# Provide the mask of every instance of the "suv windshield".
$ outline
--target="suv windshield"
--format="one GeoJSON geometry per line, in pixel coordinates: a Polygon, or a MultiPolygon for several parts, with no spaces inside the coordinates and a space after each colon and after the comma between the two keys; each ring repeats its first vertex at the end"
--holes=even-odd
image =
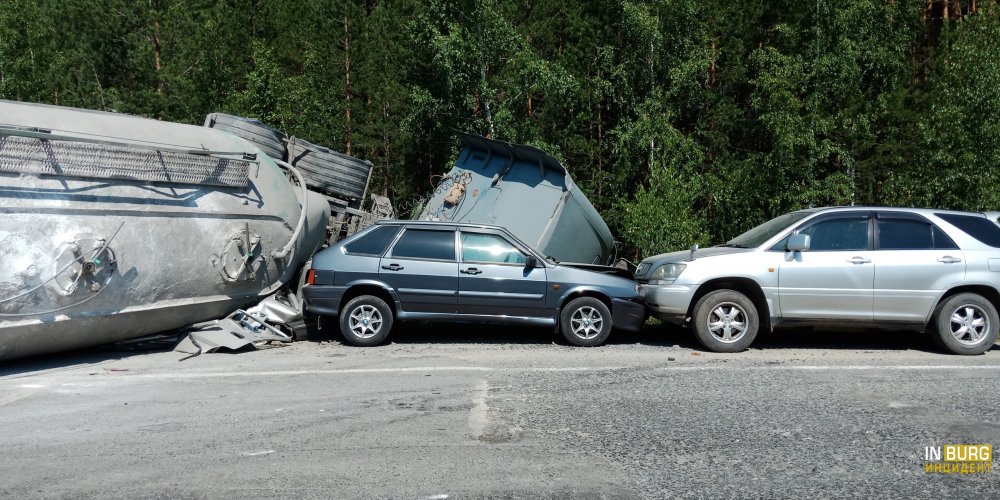
{"type": "Polygon", "coordinates": [[[730,240],[722,246],[729,246],[743,248],[754,248],[759,246],[779,233],[809,215],[816,211],[810,210],[805,210],[785,214],[777,217],[757,226],[730,240]]]}

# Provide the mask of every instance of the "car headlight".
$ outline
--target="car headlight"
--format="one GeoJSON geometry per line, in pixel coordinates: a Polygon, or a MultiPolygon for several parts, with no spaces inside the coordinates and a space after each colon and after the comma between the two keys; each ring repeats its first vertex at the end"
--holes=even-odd
{"type": "Polygon", "coordinates": [[[664,264],[658,268],[650,275],[649,282],[650,285],[668,285],[674,282],[687,266],[684,264],[676,263],[664,264]]]}

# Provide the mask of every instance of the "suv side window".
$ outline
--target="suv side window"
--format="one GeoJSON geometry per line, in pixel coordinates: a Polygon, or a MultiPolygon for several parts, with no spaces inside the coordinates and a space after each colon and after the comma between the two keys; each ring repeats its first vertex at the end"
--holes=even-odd
{"type": "Polygon", "coordinates": [[[877,220],[878,242],[880,250],[912,250],[935,249],[958,249],[951,239],[938,228],[929,223],[916,220],[887,218],[877,220]]]}
{"type": "Polygon", "coordinates": [[[800,230],[799,233],[809,235],[811,240],[809,251],[837,251],[868,250],[868,230],[869,224],[867,216],[853,216],[823,220],[800,230]]]}
{"type": "Polygon", "coordinates": [[[970,215],[951,214],[943,213],[936,213],[935,215],[953,225],[982,243],[995,248],[1000,248],[1000,226],[987,218],[970,215]]]}
{"type": "Polygon", "coordinates": [[[503,264],[525,264],[528,258],[505,239],[497,235],[487,234],[468,233],[462,232],[462,262],[496,263],[503,264]]]}
{"type": "Polygon", "coordinates": [[[399,231],[399,226],[388,225],[379,227],[375,229],[353,242],[345,246],[346,252],[352,254],[381,256],[399,231]]]}
{"type": "Polygon", "coordinates": [[[455,261],[455,233],[451,230],[443,231],[439,230],[411,229],[407,228],[391,251],[391,256],[398,258],[408,258],[442,260],[455,261]]]}

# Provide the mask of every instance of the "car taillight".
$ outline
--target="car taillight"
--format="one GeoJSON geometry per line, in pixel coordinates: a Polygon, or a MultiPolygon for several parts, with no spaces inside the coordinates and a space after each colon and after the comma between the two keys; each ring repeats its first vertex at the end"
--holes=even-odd
{"type": "Polygon", "coordinates": [[[315,278],[316,274],[315,269],[309,269],[307,273],[306,280],[306,284],[310,285],[314,285],[315,283],[315,278]]]}

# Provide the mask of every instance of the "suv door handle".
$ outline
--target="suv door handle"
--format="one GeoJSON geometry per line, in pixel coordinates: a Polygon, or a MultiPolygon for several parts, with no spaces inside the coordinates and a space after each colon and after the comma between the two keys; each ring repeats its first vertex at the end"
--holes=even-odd
{"type": "Polygon", "coordinates": [[[949,256],[944,256],[944,257],[937,259],[937,261],[943,263],[948,264],[957,263],[962,261],[962,259],[960,258],[949,256]]]}
{"type": "Polygon", "coordinates": [[[849,259],[847,259],[847,262],[855,264],[862,264],[869,263],[872,261],[869,259],[858,256],[856,256],[849,259]]]}
{"type": "Polygon", "coordinates": [[[469,267],[471,268],[465,269],[459,271],[464,274],[477,275],[482,273],[482,271],[474,267],[469,267]]]}
{"type": "Polygon", "coordinates": [[[397,263],[393,263],[387,266],[381,266],[381,268],[386,270],[395,271],[403,270],[404,268],[398,264],[397,263]]]}

